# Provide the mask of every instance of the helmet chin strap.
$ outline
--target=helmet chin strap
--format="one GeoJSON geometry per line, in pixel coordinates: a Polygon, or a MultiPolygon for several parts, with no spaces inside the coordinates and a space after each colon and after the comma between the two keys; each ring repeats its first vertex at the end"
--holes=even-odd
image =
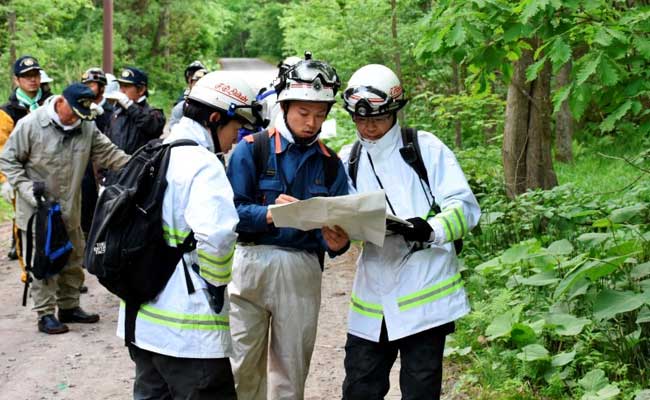
{"type": "Polygon", "coordinates": [[[297,136],[291,128],[287,120],[287,113],[283,111],[283,116],[285,125],[291,134],[295,144],[302,147],[308,147],[315,143],[318,139],[322,128],[318,130],[316,134],[310,137],[305,138],[297,136]]]}
{"type": "Polygon", "coordinates": [[[214,145],[214,151],[217,156],[221,162],[225,164],[225,160],[224,155],[221,149],[218,134],[219,125],[218,121],[206,121],[206,127],[210,131],[214,145]]]}

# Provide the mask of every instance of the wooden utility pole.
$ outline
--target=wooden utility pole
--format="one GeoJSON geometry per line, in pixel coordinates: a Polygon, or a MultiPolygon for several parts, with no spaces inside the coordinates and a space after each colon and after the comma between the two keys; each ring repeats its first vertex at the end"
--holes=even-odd
{"type": "Polygon", "coordinates": [[[9,53],[10,77],[10,81],[14,82],[13,81],[13,65],[16,60],[16,48],[15,44],[16,38],[16,15],[15,11],[10,11],[8,14],[8,29],[10,46],[9,49],[9,53]]]}
{"type": "Polygon", "coordinates": [[[113,39],[112,35],[113,27],[113,0],[103,0],[103,69],[105,73],[113,73],[113,39]]]}

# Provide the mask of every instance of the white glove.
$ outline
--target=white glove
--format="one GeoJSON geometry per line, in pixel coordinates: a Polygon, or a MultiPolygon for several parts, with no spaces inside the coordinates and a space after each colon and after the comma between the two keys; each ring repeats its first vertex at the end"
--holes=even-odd
{"type": "Polygon", "coordinates": [[[90,106],[91,113],[95,116],[94,117],[100,116],[104,114],[104,111],[103,107],[100,106],[95,103],[91,103],[90,106]]]}
{"type": "Polygon", "coordinates": [[[119,91],[115,91],[107,94],[106,93],[104,97],[108,100],[113,100],[113,101],[118,103],[122,108],[127,109],[132,103],[133,105],[133,101],[129,99],[127,95],[119,91]]]}
{"type": "Polygon", "coordinates": [[[14,198],[14,190],[12,186],[11,186],[9,182],[3,182],[0,188],[0,191],[2,196],[8,203],[12,203],[12,201],[14,198]]]}

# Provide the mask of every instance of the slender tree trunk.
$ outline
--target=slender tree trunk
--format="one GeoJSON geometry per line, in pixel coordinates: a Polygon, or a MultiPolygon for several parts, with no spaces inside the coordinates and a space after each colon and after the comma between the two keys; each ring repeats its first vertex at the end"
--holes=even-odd
{"type": "MultiPolygon", "coordinates": [[[[399,44],[398,40],[397,21],[397,7],[396,0],[391,0],[391,29],[393,48],[393,54],[395,66],[395,71],[401,83],[402,80],[401,61],[401,56],[399,44]]],[[[405,115],[404,111],[400,111],[398,115],[398,119],[401,125],[403,126],[405,122],[405,115]]]]}
{"type": "MultiPolygon", "coordinates": [[[[555,157],[557,161],[570,163],[573,161],[572,144],[572,140],[575,126],[575,122],[571,114],[568,100],[565,100],[562,104],[560,109],[556,117],[556,148],[555,157]]],[[[572,62],[568,61],[560,70],[557,77],[557,86],[562,87],[570,83],[570,79],[572,67],[572,62]]]]}
{"type": "MultiPolygon", "coordinates": [[[[9,42],[9,58],[10,68],[15,63],[16,59],[16,48],[15,44],[16,40],[16,15],[15,11],[9,11],[7,19],[8,24],[9,42]]],[[[11,69],[10,76],[10,82],[13,78],[13,69],[11,69]]]]}
{"type": "Polygon", "coordinates": [[[546,64],[535,81],[528,83],[525,76],[526,68],[533,63],[533,51],[524,51],[521,58],[514,64],[514,73],[508,89],[503,146],[503,161],[507,195],[512,198],[531,188],[540,188],[547,189],[557,185],[557,180],[553,169],[551,156],[550,101],[550,64],[546,64]]]}
{"type": "MultiPolygon", "coordinates": [[[[452,66],[454,85],[454,95],[459,96],[464,90],[462,80],[462,72],[459,64],[455,62],[452,62],[452,66]]],[[[462,147],[462,123],[459,117],[456,117],[454,122],[455,136],[455,144],[456,148],[461,149],[462,147]]],[[[461,110],[456,110],[457,113],[461,110]]]]}

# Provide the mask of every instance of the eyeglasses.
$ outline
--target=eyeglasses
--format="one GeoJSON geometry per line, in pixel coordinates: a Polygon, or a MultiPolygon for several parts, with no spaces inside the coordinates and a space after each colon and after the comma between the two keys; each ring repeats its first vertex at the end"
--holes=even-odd
{"type": "Polygon", "coordinates": [[[366,126],[370,124],[377,125],[388,122],[392,119],[392,114],[387,114],[383,115],[370,117],[363,117],[355,115],[352,117],[354,122],[357,124],[366,126]]]}

